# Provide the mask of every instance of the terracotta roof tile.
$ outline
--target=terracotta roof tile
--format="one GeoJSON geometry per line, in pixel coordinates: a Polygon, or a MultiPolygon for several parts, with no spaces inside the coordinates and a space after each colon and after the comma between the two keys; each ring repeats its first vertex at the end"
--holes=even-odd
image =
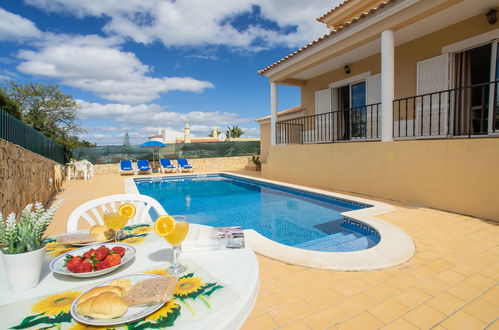
{"type": "Polygon", "coordinates": [[[371,15],[387,6],[387,5],[398,0],[388,0],[380,4],[376,7],[371,9],[367,12],[363,13],[356,18],[348,22],[334,30],[327,33],[321,37],[313,41],[294,52],[281,59],[267,67],[259,71],[258,70],[258,74],[263,75],[267,71],[279,65],[309,48],[326,40],[333,36],[337,33],[345,29],[361,20],[370,15],[371,15]]]}
{"type": "MultiPolygon", "coordinates": [[[[278,112],[277,116],[281,116],[293,113],[299,112],[303,110],[305,110],[305,108],[300,105],[301,106],[296,106],[282,111],[278,112]]],[[[257,122],[258,122],[270,119],[271,117],[269,114],[268,116],[262,117],[255,120],[257,122]]]]}
{"type": "Polygon", "coordinates": [[[345,5],[349,3],[354,0],[346,0],[341,3],[324,14],[318,18],[316,20],[322,23],[324,18],[340,8],[345,6],[345,5]]]}

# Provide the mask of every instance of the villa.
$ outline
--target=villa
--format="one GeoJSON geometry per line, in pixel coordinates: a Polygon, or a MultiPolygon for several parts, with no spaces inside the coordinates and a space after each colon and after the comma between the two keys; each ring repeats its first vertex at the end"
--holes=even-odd
{"type": "Polygon", "coordinates": [[[271,116],[257,119],[261,126],[262,173],[264,177],[381,197],[499,221],[499,201],[495,190],[499,181],[499,105],[498,86],[499,72],[497,2],[492,0],[400,0],[380,1],[347,0],[317,19],[330,29],[327,34],[258,72],[270,80],[271,116]],[[284,111],[278,112],[278,85],[289,85],[300,87],[301,105],[284,111]]]}
{"type": "MultiPolygon", "coordinates": [[[[69,176],[66,171],[84,160],[84,152],[69,161],[62,146],[0,108],[0,212],[19,214],[25,206],[38,200],[45,205],[63,205],[56,211],[26,211],[18,222],[45,221],[47,227],[23,231],[38,236],[36,248],[8,251],[20,239],[10,231],[18,225],[13,215],[0,230],[4,245],[0,250],[0,328],[31,328],[84,329],[97,327],[154,329],[499,329],[499,140],[499,32],[497,0],[346,0],[317,19],[328,27],[330,32],[257,72],[270,80],[270,115],[256,119],[261,131],[260,139],[220,137],[215,129],[211,137],[193,137],[186,122],[183,137],[167,140],[166,129],[148,138],[171,145],[172,153],[158,152],[162,168],[173,171],[138,173],[132,168],[128,133],[125,146],[81,148],[95,154],[91,174],[69,176]],[[159,297],[138,305],[127,300],[129,292],[152,296],[145,287],[169,274],[177,275],[159,297]],[[291,108],[278,110],[278,85],[296,86],[302,102],[291,108]],[[190,163],[195,173],[182,174],[181,166],[190,163]],[[118,174],[120,170],[131,172],[127,177],[118,174]]],[[[137,147],[137,162],[148,163],[144,150],[137,147]]]]}

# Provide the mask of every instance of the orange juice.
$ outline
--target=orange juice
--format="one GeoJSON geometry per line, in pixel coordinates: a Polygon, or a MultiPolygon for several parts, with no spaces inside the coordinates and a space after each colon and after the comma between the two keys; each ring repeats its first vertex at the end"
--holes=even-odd
{"type": "Polygon", "coordinates": [[[117,231],[124,227],[128,222],[129,218],[128,217],[122,216],[115,212],[111,212],[113,213],[105,213],[103,219],[105,225],[114,230],[117,231]]]}
{"type": "Polygon", "coordinates": [[[185,222],[177,221],[175,227],[174,231],[170,234],[166,236],[164,236],[165,240],[173,246],[180,245],[187,235],[189,227],[189,223],[185,222]]]}

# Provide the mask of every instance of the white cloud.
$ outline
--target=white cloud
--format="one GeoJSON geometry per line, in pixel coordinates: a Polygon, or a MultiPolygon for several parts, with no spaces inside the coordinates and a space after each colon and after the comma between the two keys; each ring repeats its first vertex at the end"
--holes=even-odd
{"type": "Polygon", "coordinates": [[[37,28],[33,22],[16,14],[7,11],[0,7],[0,40],[9,40],[20,41],[24,39],[38,38],[42,35],[41,31],[37,29],[37,28]]]}
{"type": "Polygon", "coordinates": [[[48,35],[45,40],[39,43],[40,49],[35,51],[29,50],[19,50],[18,57],[23,61],[16,68],[23,73],[58,79],[61,79],[63,84],[89,91],[107,100],[131,104],[138,104],[151,101],[158,98],[160,94],[175,90],[193,92],[201,92],[205,89],[215,87],[211,82],[197,80],[190,77],[150,77],[151,68],[140,61],[133,53],[123,51],[116,46],[120,42],[120,38],[103,38],[94,35],[84,36],[48,35]]]}
{"type": "Polygon", "coordinates": [[[92,103],[81,100],[77,100],[80,106],[79,115],[81,119],[113,119],[115,122],[120,123],[149,126],[152,122],[161,127],[183,127],[187,121],[191,125],[203,125],[223,127],[240,123],[251,122],[253,119],[245,118],[241,118],[239,114],[226,112],[214,112],[192,111],[186,113],[172,112],[164,111],[160,105],[154,104],[126,105],[128,104],[108,104],[92,103]]]}
{"type": "Polygon", "coordinates": [[[137,42],[148,44],[159,40],[166,46],[184,46],[221,45],[257,51],[278,45],[290,47],[298,47],[327,32],[326,26],[314,20],[343,0],[283,0],[182,0],[170,1],[154,0],[142,1],[138,0],[116,1],[88,0],[84,1],[72,0],[29,0],[25,2],[47,11],[71,14],[77,17],[104,17],[109,18],[103,30],[111,35],[118,35],[131,38],[137,42]],[[259,22],[236,26],[235,20],[245,15],[252,14],[255,6],[260,8],[261,18],[273,21],[280,28],[274,29],[259,22]]]}

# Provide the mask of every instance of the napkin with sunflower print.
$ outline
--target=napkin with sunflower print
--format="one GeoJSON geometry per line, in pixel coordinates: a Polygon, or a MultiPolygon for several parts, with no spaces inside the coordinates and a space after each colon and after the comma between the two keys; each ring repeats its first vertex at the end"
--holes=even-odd
{"type": "MultiPolygon", "coordinates": [[[[94,287],[94,285],[84,286],[68,291],[4,306],[0,306],[0,318],[6,329],[68,329],[72,330],[85,329],[126,329],[133,330],[160,329],[174,326],[179,327],[185,326],[200,319],[233,303],[238,299],[238,295],[233,288],[219,281],[198,265],[191,260],[184,260],[189,270],[180,276],[174,292],[174,297],[158,310],[135,322],[104,328],[94,327],[76,322],[71,316],[70,311],[71,306],[79,295],[94,287]]],[[[161,267],[147,270],[142,273],[165,275],[165,269],[168,265],[161,267]]]]}
{"type": "MultiPolygon", "coordinates": [[[[152,230],[151,226],[147,224],[140,224],[134,225],[127,226],[123,228],[123,235],[120,239],[120,242],[123,243],[134,245],[140,244],[147,241],[152,230]]],[[[46,251],[49,258],[55,258],[58,256],[75,249],[80,248],[80,246],[75,246],[65,245],[57,241],[57,236],[53,237],[49,237],[45,240],[47,244],[46,245],[46,251]]]]}

